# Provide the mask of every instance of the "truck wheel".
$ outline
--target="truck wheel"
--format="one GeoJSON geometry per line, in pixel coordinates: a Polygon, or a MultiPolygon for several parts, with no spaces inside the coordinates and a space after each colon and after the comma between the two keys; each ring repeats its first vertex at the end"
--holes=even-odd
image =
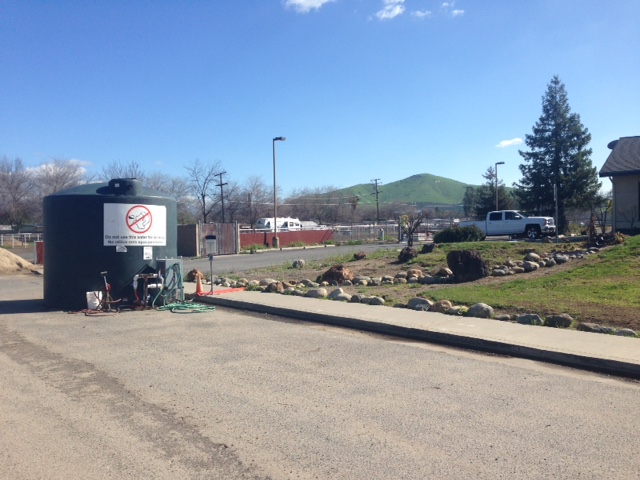
{"type": "Polygon", "coordinates": [[[541,237],[540,229],[539,226],[535,225],[531,225],[526,227],[525,234],[528,239],[533,240],[537,239],[541,237]]]}

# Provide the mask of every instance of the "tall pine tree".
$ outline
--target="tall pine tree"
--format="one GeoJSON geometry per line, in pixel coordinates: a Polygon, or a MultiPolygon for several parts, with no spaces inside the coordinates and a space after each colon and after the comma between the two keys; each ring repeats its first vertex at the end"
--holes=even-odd
{"type": "Polygon", "coordinates": [[[533,133],[524,138],[529,151],[519,151],[525,162],[519,166],[523,176],[519,183],[515,184],[515,193],[522,209],[553,217],[555,210],[554,185],[557,189],[558,225],[559,234],[567,231],[566,209],[574,207],[588,209],[594,202],[601,185],[598,180],[597,169],[593,167],[590,156],[593,151],[587,147],[591,139],[590,133],[581,123],[579,115],[571,112],[565,87],[557,75],[552,78],[542,99],[542,115],[533,128],[533,133]]]}

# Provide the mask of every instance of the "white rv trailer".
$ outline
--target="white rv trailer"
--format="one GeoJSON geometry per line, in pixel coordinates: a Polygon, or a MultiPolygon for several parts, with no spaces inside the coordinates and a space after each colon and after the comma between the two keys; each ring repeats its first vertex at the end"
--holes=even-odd
{"type": "MultiPolygon", "coordinates": [[[[278,232],[279,231],[294,231],[301,230],[301,223],[298,218],[284,217],[277,217],[276,222],[278,232]]],[[[267,218],[261,218],[257,220],[255,230],[262,230],[273,231],[274,227],[273,217],[269,217],[267,218]]]]}

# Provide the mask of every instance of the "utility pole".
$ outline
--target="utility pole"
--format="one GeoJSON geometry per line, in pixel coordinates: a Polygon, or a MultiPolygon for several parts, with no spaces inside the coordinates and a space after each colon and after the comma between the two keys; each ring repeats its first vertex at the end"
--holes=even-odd
{"type": "Polygon", "coordinates": [[[378,222],[380,221],[379,206],[379,193],[378,187],[380,179],[373,179],[370,181],[374,183],[375,192],[371,193],[371,194],[376,196],[376,205],[377,217],[376,217],[378,222]]]}
{"type": "Polygon", "coordinates": [[[495,194],[496,212],[498,209],[498,204],[499,200],[498,191],[499,187],[498,176],[498,165],[503,165],[506,163],[504,162],[496,162],[495,164],[495,168],[494,172],[495,176],[495,194]]]}
{"type": "Polygon", "coordinates": [[[225,171],[218,173],[214,175],[219,176],[219,184],[215,185],[216,186],[220,187],[221,191],[222,216],[222,223],[225,223],[225,219],[224,200],[223,187],[224,185],[228,185],[228,183],[222,183],[222,175],[228,173],[225,171]]]}

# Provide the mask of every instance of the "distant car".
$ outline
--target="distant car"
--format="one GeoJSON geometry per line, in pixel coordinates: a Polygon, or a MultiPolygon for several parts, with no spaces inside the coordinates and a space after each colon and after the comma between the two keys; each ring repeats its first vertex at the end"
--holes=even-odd
{"type": "Polygon", "coordinates": [[[475,226],[481,230],[485,236],[497,236],[526,237],[530,239],[536,239],[541,237],[555,234],[556,229],[553,217],[526,217],[517,211],[511,210],[495,211],[487,213],[486,219],[482,221],[473,221],[459,222],[459,227],[470,226],[475,226]]]}

